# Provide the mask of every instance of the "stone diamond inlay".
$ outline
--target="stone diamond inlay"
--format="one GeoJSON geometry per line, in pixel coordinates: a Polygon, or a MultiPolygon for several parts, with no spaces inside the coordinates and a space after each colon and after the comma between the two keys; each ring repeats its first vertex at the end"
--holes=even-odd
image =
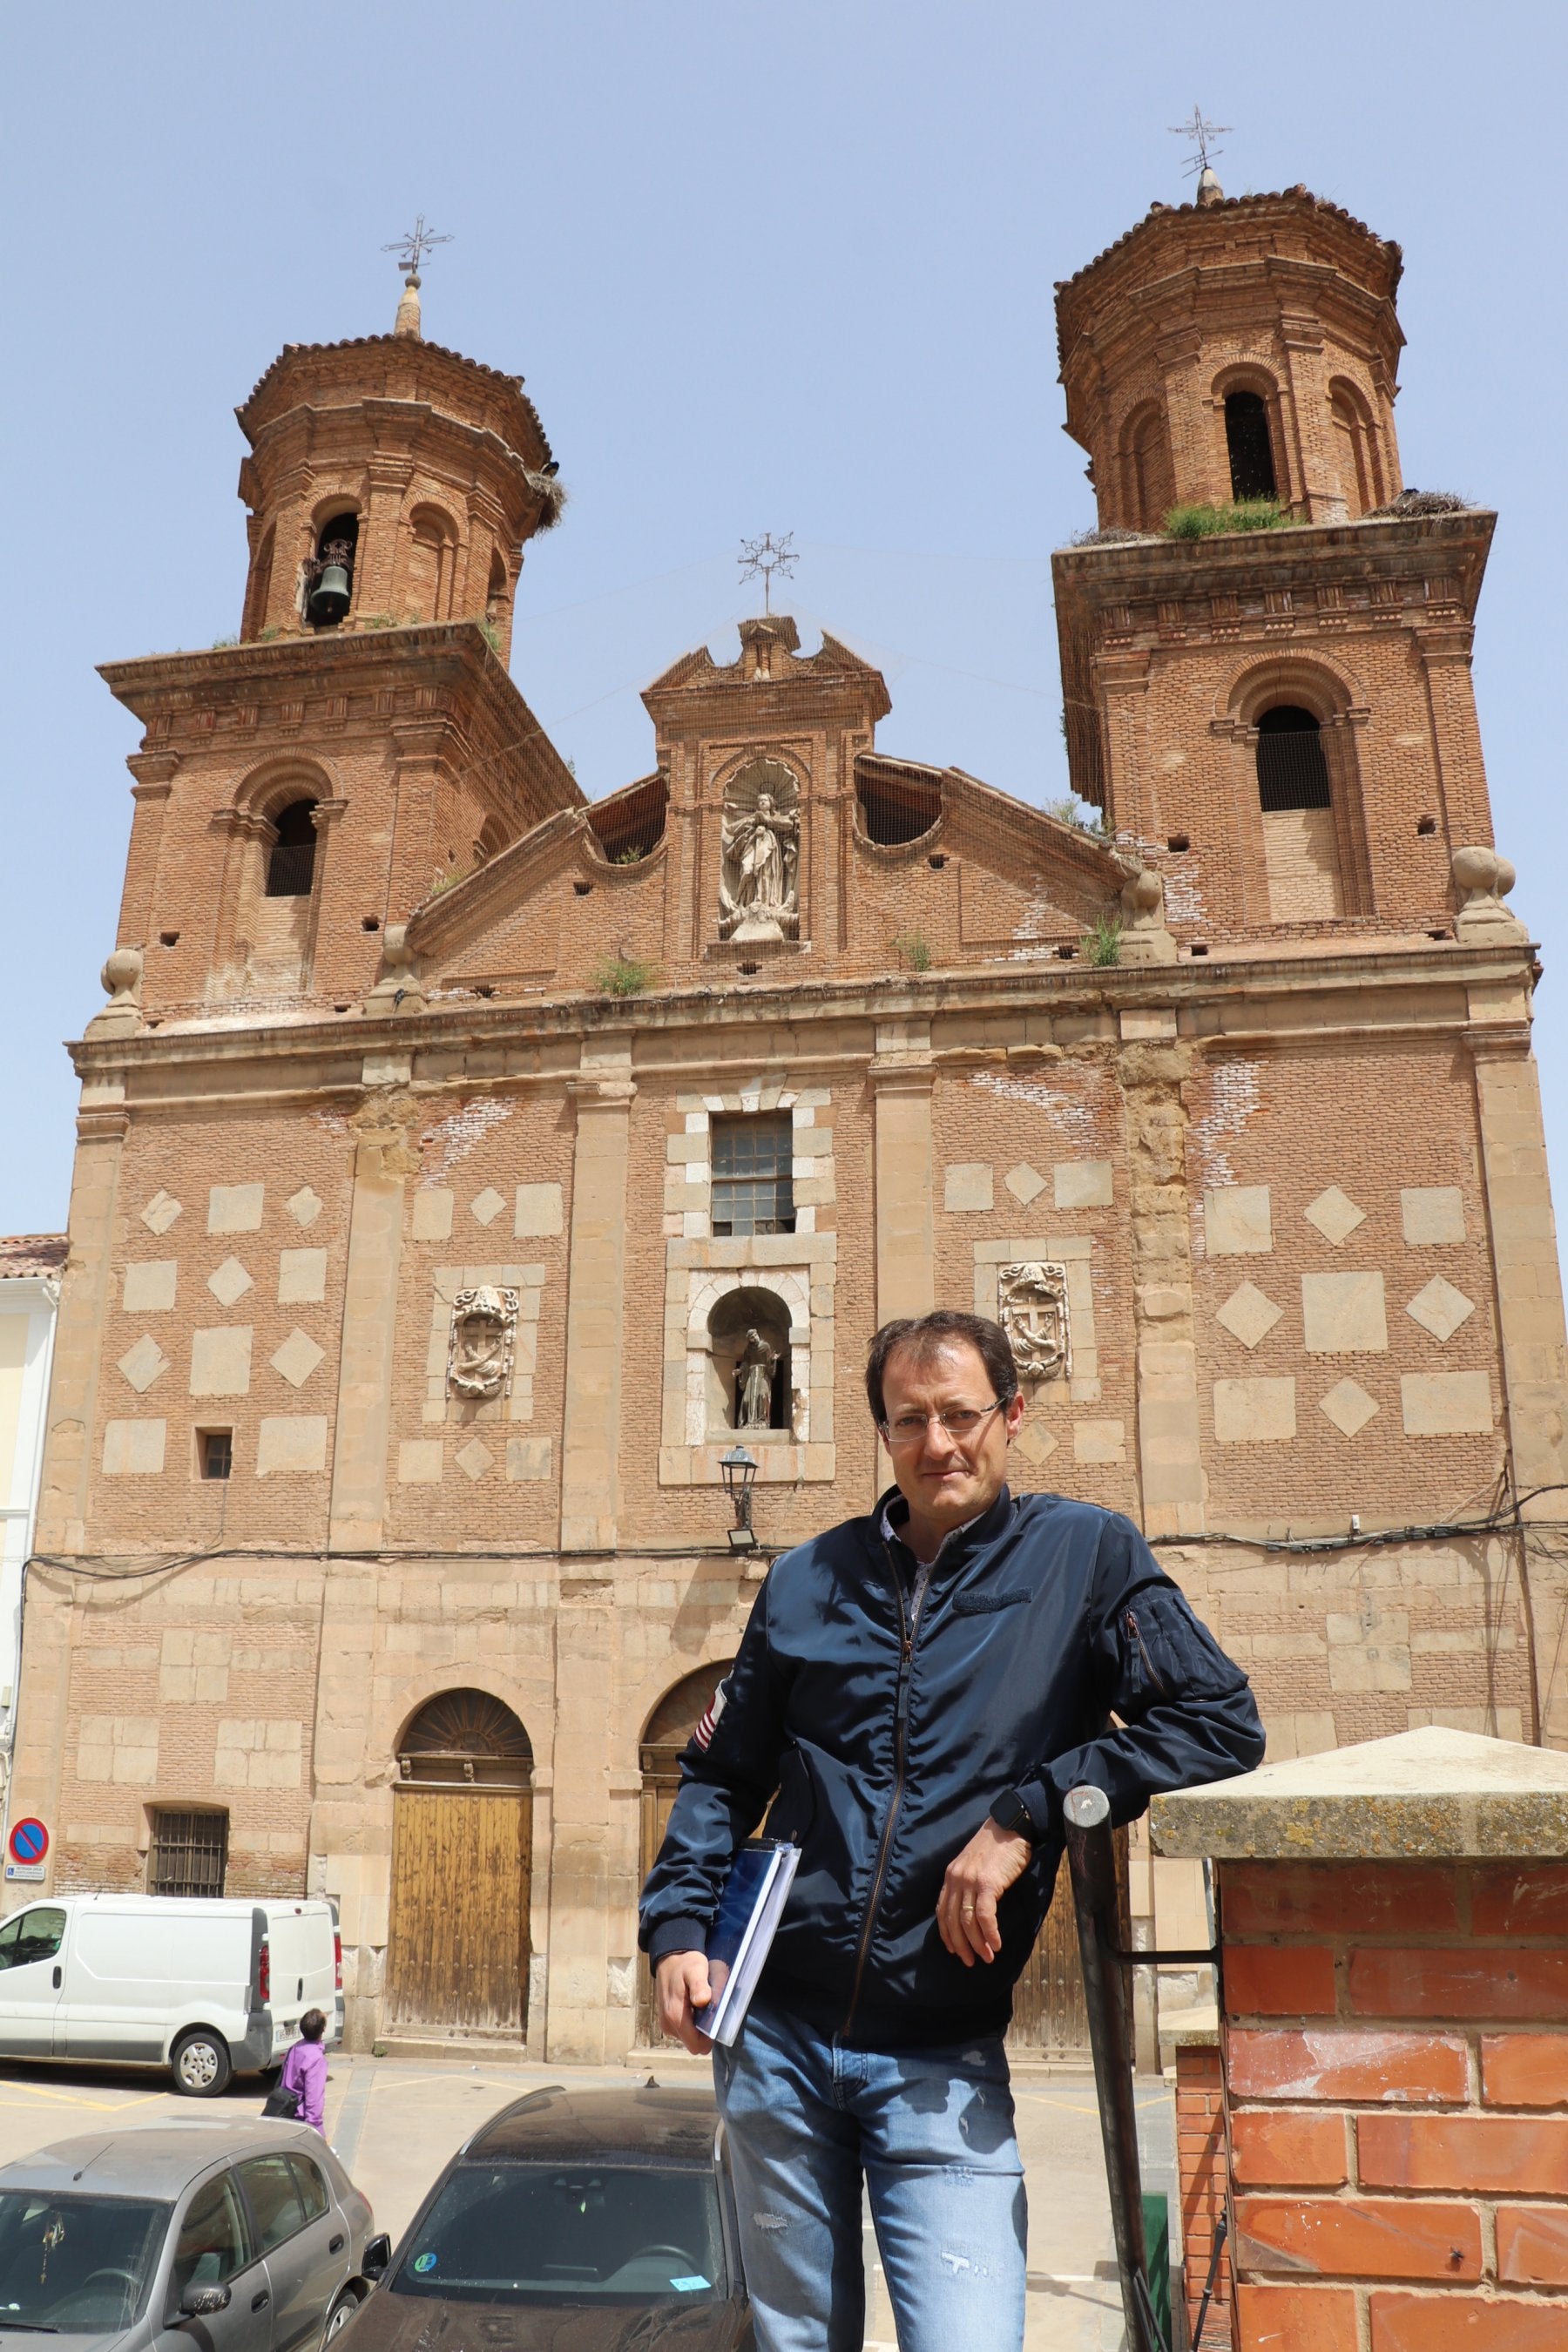
{"type": "Polygon", "coordinates": [[[1340,1381],[1320,1400],[1320,1409],[1346,1437],[1353,1437],[1381,1408],[1358,1382],[1347,1377],[1340,1381]]]}
{"type": "Polygon", "coordinates": [[[489,1226],[506,1205],[505,1198],[492,1187],[488,1187],[472,1202],[472,1214],[480,1226],[489,1226]]]}
{"type": "Polygon", "coordinates": [[[252,1278],[240,1262],[231,1255],[207,1279],[207,1287],[224,1307],[232,1307],[253,1286],[252,1278]]]}
{"type": "Polygon", "coordinates": [[[1043,1465],[1058,1448],[1058,1440],[1034,1420],[1026,1420],[1016,1442],[1019,1452],[1035,1465],[1043,1465]]]}
{"type": "Polygon", "coordinates": [[[1474,1310],[1474,1304],[1456,1286],[1440,1276],[1432,1278],[1406,1305],[1406,1313],[1440,1341],[1447,1341],[1474,1310]]]}
{"type": "Polygon", "coordinates": [[[1019,1163],[1008,1171],[1004,1180],[1007,1189],[1023,1205],[1027,1206],[1046,1189],[1047,1180],[1027,1163],[1019,1163]]]}
{"type": "Polygon", "coordinates": [[[1365,1213],[1337,1184],[1324,1191],[1304,1211],[1305,1217],[1333,1246],[1338,1247],[1365,1219],[1365,1213]]]}
{"type": "Polygon", "coordinates": [[[119,1360],[119,1369],[131,1386],[139,1393],[143,1393],[168,1367],[169,1360],[151,1334],[145,1332],[119,1360]]]}
{"type": "Polygon", "coordinates": [[[1249,1349],[1255,1349],[1280,1318],[1283,1311],[1255,1285],[1249,1281],[1242,1283],[1217,1311],[1216,1320],[1249,1349]]]}
{"type": "Polygon", "coordinates": [[[288,1211],[300,1227],[305,1228],[312,1224],[320,1214],[323,1205],[320,1198],[309,1185],[304,1185],[285,1203],[288,1211]]]}
{"type": "Polygon", "coordinates": [[[161,1234],[167,1231],[182,1213],[182,1202],[161,1189],[146,1204],[141,1213],[142,1221],[153,1234],[161,1234]]]}
{"type": "Polygon", "coordinates": [[[495,1457],[480,1440],[474,1438],[458,1453],[455,1458],[458,1465],[471,1481],[478,1481],[493,1466],[495,1457]]]}
{"type": "Polygon", "coordinates": [[[325,1351],[306,1333],[297,1327],[268,1360],[272,1367],[297,1390],[306,1381],[323,1360],[325,1351]]]}

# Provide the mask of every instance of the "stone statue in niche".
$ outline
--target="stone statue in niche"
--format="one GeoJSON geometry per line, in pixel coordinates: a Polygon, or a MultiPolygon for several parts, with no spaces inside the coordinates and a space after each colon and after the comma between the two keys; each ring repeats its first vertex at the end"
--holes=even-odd
{"type": "Polygon", "coordinates": [[[488,1400],[504,1396],[510,1389],[520,1297],[515,1289],[483,1286],[458,1292],[454,1303],[448,1351],[447,1387],[454,1395],[467,1399],[488,1400]]]}
{"type": "Polygon", "coordinates": [[[781,1354],[754,1326],[746,1330],[745,1343],[736,1360],[736,1428],[765,1428],[771,1426],[773,1376],[781,1354]]]}
{"type": "Polygon", "coordinates": [[[799,837],[798,789],[792,772],[780,761],[760,758],[750,762],[732,779],[726,794],[721,828],[721,936],[742,942],[798,938],[798,882],[799,837]]]}
{"type": "Polygon", "coordinates": [[[1005,1265],[999,1270],[999,1319],[1009,1341],[1020,1378],[1030,1382],[1071,1376],[1071,1347],[1066,1266],[1060,1263],[1035,1261],[1005,1265]]]}

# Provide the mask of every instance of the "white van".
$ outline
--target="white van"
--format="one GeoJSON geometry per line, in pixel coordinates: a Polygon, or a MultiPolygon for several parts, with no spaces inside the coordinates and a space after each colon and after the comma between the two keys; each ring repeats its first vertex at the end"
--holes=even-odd
{"type": "Polygon", "coordinates": [[[343,2016],[340,1943],[334,1909],[325,1899],[262,1901],[113,1895],[62,1895],[32,1905],[0,1926],[0,2056],[137,2063],[170,2067],[176,2091],[199,2097],[218,2095],[236,2072],[263,2070],[280,2063],[305,2011],[317,2007],[327,2016],[326,2043],[341,2040],[343,2016]]]}

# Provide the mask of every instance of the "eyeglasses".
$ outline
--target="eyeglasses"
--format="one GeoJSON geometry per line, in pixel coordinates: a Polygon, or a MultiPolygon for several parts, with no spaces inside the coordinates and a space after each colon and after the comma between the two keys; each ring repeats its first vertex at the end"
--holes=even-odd
{"type": "Polygon", "coordinates": [[[932,1421],[939,1424],[948,1436],[960,1442],[973,1435],[992,1413],[1002,1408],[1005,1401],[999,1398],[984,1409],[958,1407],[930,1414],[909,1413],[881,1424],[882,1433],[890,1449],[904,1449],[922,1442],[932,1421]]]}

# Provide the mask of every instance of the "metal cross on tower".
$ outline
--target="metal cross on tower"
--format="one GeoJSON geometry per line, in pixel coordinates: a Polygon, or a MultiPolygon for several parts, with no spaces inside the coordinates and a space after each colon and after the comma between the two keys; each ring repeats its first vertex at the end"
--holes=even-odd
{"type": "Polygon", "coordinates": [[[1216,147],[1211,148],[1210,142],[1231,130],[1232,126],[1215,124],[1205,118],[1200,105],[1195,105],[1191,119],[1180,125],[1168,127],[1173,135],[1183,136],[1195,142],[1196,152],[1184,164],[1184,173],[1200,174],[1211,167],[1213,157],[1225,152],[1216,147]]]}
{"type": "Polygon", "coordinates": [[[423,215],[416,217],[416,230],[384,247],[383,250],[398,254],[397,267],[409,278],[417,281],[421,261],[429,249],[439,244],[454,241],[453,235],[433,233],[426,230],[423,215]]]}
{"type": "Polygon", "coordinates": [[[792,575],[798,559],[793,548],[793,533],[785,533],[776,541],[770,531],[758,539],[741,542],[740,564],[742,583],[760,575],[764,583],[764,614],[771,614],[771,580],[775,570],[786,578],[792,575]]]}

